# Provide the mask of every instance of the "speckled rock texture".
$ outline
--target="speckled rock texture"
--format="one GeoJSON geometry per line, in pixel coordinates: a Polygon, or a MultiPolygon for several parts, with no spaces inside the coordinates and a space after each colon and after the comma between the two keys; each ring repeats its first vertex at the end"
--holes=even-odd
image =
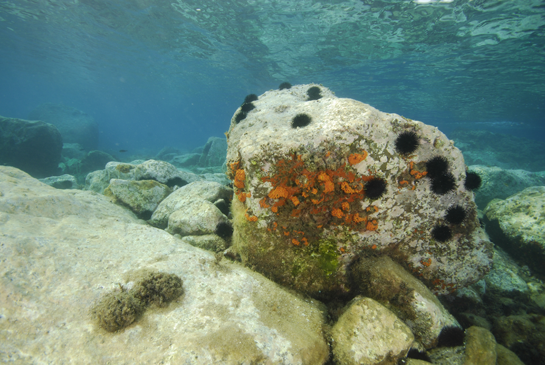
{"type": "Polygon", "coordinates": [[[444,326],[460,326],[456,319],[449,313],[430,290],[421,282],[414,277],[400,265],[387,256],[382,256],[377,258],[362,259],[353,267],[354,281],[364,295],[370,297],[384,305],[408,325],[417,340],[426,348],[433,348],[437,343],[437,339],[444,326]]]}
{"type": "MultiPolygon", "coordinates": [[[[188,214],[186,207],[193,202],[200,202],[205,201],[209,203],[214,203],[221,200],[225,201],[231,198],[233,193],[232,189],[219,183],[210,181],[196,181],[182,187],[175,191],[164,200],[161,203],[155,211],[149,223],[160,228],[166,228],[169,224],[170,216],[177,211],[182,209],[188,214]]],[[[216,214],[228,214],[228,211],[221,212],[218,207],[216,214]]]]}
{"type": "Polygon", "coordinates": [[[202,178],[192,173],[178,170],[175,166],[167,162],[154,160],[149,160],[138,163],[123,163],[114,161],[107,163],[105,169],[92,172],[87,175],[85,182],[85,190],[92,190],[101,193],[107,188],[112,178],[127,180],[155,180],[172,188],[176,186],[180,187],[194,181],[202,180],[202,178]]]}
{"type": "Polygon", "coordinates": [[[465,337],[465,354],[464,365],[496,365],[496,341],[491,332],[483,328],[472,326],[466,330],[465,337]]]}
{"type": "Polygon", "coordinates": [[[44,183],[58,189],[78,189],[80,188],[75,177],[68,174],[63,174],[65,175],[47,177],[39,180],[44,183]]]}
{"type": "Polygon", "coordinates": [[[525,280],[521,276],[521,268],[516,264],[512,258],[507,255],[504,251],[500,250],[494,249],[494,262],[492,270],[483,278],[486,284],[486,290],[493,290],[499,293],[503,293],[507,296],[509,292],[517,291],[523,293],[528,293],[529,288],[525,280]]]}
{"type": "Polygon", "coordinates": [[[233,116],[228,134],[227,171],[236,188],[232,206],[235,231],[233,238],[234,247],[245,262],[278,282],[317,297],[342,294],[350,291],[347,270],[357,256],[384,254],[390,256],[418,276],[437,293],[446,293],[479,280],[489,269],[492,262],[491,245],[478,221],[472,193],[464,188],[466,167],[461,153],[437,128],[393,114],[384,113],[355,100],[337,98],[326,87],[315,85],[298,85],[289,89],[268,91],[253,102],[255,107],[241,120],[241,109],[233,116]],[[439,196],[431,191],[431,179],[426,176],[426,161],[436,156],[443,156],[448,162],[455,189],[439,196]],[[435,226],[445,224],[444,216],[447,208],[460,204],[468,213],[462,224],[451,226],[452,238],[443,242],[435,240],[431,233],[435,226]],[[410,131],[416,133],[420,145],[412,154],[397,153],[395,142],[401,133],[410,131]],[[368,192],[368,182],[381,180],[387,185],[384,194],[377,196],[368,192]],[[308,125],[292,128],[293,119],[300,114],[306,114],[312,119],[308,125]],[[309,101],[307,89],[319,86],[322,98],[309,101]]]}
{"type": "Polygon", "coordinates": [[[178,234],[182,236],[211,234],[215,232],[217,225],[222,222],[227,223],[229,222],[228,218],[212,203],[206,200],[198,199],[189,202],[170,214],[168,221],[167,233],[178,234]]]}
{"type": "Polygon", "coordinates": [[[480,209],[485,209],[488,203],[494,199],[504,199],[521,191],[529,187],[536,186],[545,185],[545,175],[542,173],[531,172],[518,169],[504,169],[494,166],[470,165],[469,170],[475,172],[481,177],[482,181],[481,187],[475,191],[475,201],[480,209]]]}
{"type": "Polygon", "coordinates": [[[534,186],[526,189],[504,200],[492,200],[483,212],[487,231],[493,242],[501,247],[513,257],[528,265],[532,271],[540,275],[545,275],[545,220],[545,186],[534,186]]]}
{"type": "Polygon", "coordinates": [[[395,365],[400,358],[404,357],[411,347],[414,337],[410,329],[387,308],[372,299],[363,297],[358,297],[349,303],[347,308],[333,327],[331,332],[333,357],[336,363],[344,365],[373,365],[377,364],[386,365],[395,365]]]}
{"type": "Polygon", "coordinates": [[[14,168],[0,166],[0,314],[0,361],[21,364],[168,364],[324,364],[329,356],[329,348],[323,336],[324,312],[319,302],[290,293],[261,275],[226,260],[218,261],[213,254],[194,247],[162,230],[145,225],[129,211],[109,202],[103,195],[88,191],[55,189],[14,168]],[[111,333],[98,328],[91,319],[90,308],[101,298],[122,286],[126,289],[133,287],[136,279],[144,271],[155,271],[178,275],[183,281],[184,294],[166,307],[149,307],[141,318],[123,330],[111,333]]]}
{"type": "Polygon", "coordinates": [[[132,210],[138,216],[144,219],[149,219],[161,201],[167,197],[172,191],[169,187],[154,180],[141,180],[137,181],[131,180],[111,179],[109,186],[104,190],[104,195],[113,197],[115,203],[125,206],[132,210]]]}
{"type": "Polygon", "coordinates": [[[545,358],[545,316],[536,314],[521,314],[517,315],[498,317],[493,326],[492,332],[498,342],[509,349],[516,352],[522,361],[526,364],[541,364],[545,358]]]}

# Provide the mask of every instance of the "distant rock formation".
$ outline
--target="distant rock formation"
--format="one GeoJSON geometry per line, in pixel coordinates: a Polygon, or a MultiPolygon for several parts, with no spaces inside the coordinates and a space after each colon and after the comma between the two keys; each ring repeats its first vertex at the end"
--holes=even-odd
{"type": "Polygon", "coordinates": [[[55,126],[41,121],[30,121],[14,118],[0,117],[0,164],[16,167],[35,177],[40,178],[58,174],[59,170],[58,165],[61,159],[61,154],[63,145],[63,141],[61,135],[55,126]]]}
{"type": "Polygon", "coordinates": [[[78,143],[87,151],[93,150],[98,148],[98,142],[99,134],[98,125],[92,117],[84,112],[72,107],[66,106],[61,104],[45,103],[40,105],[29,114],[29,119],[34,120],[41,120],[56,126],[60,132],[65,143],[78,143]]]}

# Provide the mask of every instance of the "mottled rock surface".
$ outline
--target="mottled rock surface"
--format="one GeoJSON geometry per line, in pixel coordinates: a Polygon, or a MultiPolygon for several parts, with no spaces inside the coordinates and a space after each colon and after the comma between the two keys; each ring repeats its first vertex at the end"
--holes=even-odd
{"type": "Polygon", "coordinates": [[[378,258],[362,259],[353,269],[355,283],[364,295],[370,297],[384,305],[408,325],[417,340],[427,349],[435,346],[439,335],[444,326],[460,326],[456,319],[449,313],[430,290],[423,284],[386,255],[378,258]]]}
{"type": "Polygon", "coordinates": [[[464,188],[466,167],[461,153],[437,128],[393,114],[384,113],[355,100],[337,98],[327,88],[316,85],[299,85],[287,90],[269,90],[252,103],[256,106],[242,120],[238,109],[233,117],[228,134],[227,165],[236,189],[232,205],[235,230],[232,243],[245,262],[278,282],[317,297],[347,293],[350,289],[347,272],[350,263],[358,256],[373,254],[387,254],[420,277],[436,292],[442,293],[474,283],[487,273],[492,262],[491,245],[478,221],[472,193],[464,188]],[[448,162],[454,189],[437,195],[431,190],[432,180],[427,177],[426,162],[436,156],[443,156],[448,162]],[[444,224],[445,211],[452,205],[461,205],[468,213],[461,225],[451,225],[452,238],[441,242],[432,237],[433,227],[444,224]],[[409,131],[416,133],[420,145],[412,154],[398,154],[395,142],[401,133],[409,131]],[[292,127],[295,116],[305,114],[312,119],[307,126],[292,127]],[[311,87],[319,87],[322,98],[310,102],[306,91],[311,87]],[[387,189],[382,195],[376,190],[369,192],[369,182],[385,183],[387,189]]]}
{"type": "Polygon", "coordinates": [[[542,173],[538,173],[517,169],[509,170],[494,166],[471,165],[468,170],[475,172],[481,177],[482,181],[481,187],[475,191],[475,201],[480,209],[484,209],[491,200],[495,199],[504,199],[525,189],[532,186],[536,186],[545,185],[545,175],[542,173]]]}
{"type": "Polygon", "coordinates": [[[112,178],[127,180],[155,180],[170,187],[185,185],[190,182],[201,180],[202,178],[192,173],[178,170],[175,166],[165,161],[148,160],[146,161],[129,163],[111,162],[107,163],[104,170],[95,171],[87,175],[85,182],[85,189],[102,193],[109,183],[112,178]]]}
{"type": "Polygon", "coordinates": [[[466,330],[465,339],[465,356],[464,365],[496,365],[496,342],[494,337],[491,332],[483,328],[472,326],[466,330]]]}
{"type": "MultiPolygon", "coordinates": [[[[162,202],[155,211],[149,223],[160,228],[166,228],[169,224],[169,217],[175,212],[179,210],[184,209],[190,204],[194,202],[200,202],[205,201],[213,203],[221,199],[229,199],[232,195],[232,189],[216,182],[208,181],[196,181],[180,188],[175,191],[162,202]]],[[[218,207],[217,213],[222,214],[218,207]]],[[[179,216],[177,219],[184,218],[179,216]]],[[[185,214],[188,214],[186,209],[185,214]]]]}
{"type": "Polygon", "coordinates": [[[62,136],[64,142],[71,143],[79,143],[86,151],[96,149],[98,145],[99,134],[98,125],[93,117],[84,112],[72,107],[59,104],[45,103],[40,105],[29,114],[29,118],[35,120],[41,120],[54,125],[58,128],[62,136]]]}
{"type": "Polygon", "coordinates": [[[171,214],[168,219],[168,223],[167,232],[174,234],[178,234],[182,236],[195,235],[205,235],[214,233],[218,224],[222,222],[227,223],[229,222],[227,217],[212,203],[206,200],[199,199],[190,201],[182,206],[171,214]]]}
{"type": "Polygon", "coordinates": [[[154,180],[141,180],[137,181],[131,180],[111,179],[109,186],[104,190],[104,195],[114,197],[114,202],[127,207],[133,211],[138,216],[144,219],[149,219],[161,201],[167,197],[172,191],[169,187],[154,180]]]}
{"type": "Polygon", "coordinates": [[[30,121],[14,118],[6,118],[0,116],[0,164],[19,168],[35,177],[41,178],[54,175],[58,175],[59,171],[58,165],[61,160],[61,154],[63,143],[61,135],[56,127],[42,121],[30,121]]]}
{"type": "Polygon", "coordinates": [[[60,189],[78,189],[80,188],[75,177],[68,174],[63,174],[65,175],[47,177],[39,180],[42,182],[55,188],[60,189]]]}
{"type": "Polygon", "coordinates": [[[64,364],[100,364],[106,362],[118,364],[239,364],[243,363],[324,364],[330,354],[322,333],[324,313],[318,302],[293,295],[257,273],[225,260],[218,262],[212,254],[194,247],[164,231],[144,225],[129,211],[109,202],[107,198],[94,192],[74,190],[57,190],[14,168],[0,167],[0,255],[2,262],[0,269],[0,362],[64,364]],[[141,318],[123,330],[111,334],[95,326],[89,312],[94,303],[121,286],[126,289],[133,287],[136,279],[145,271],[155,271],[178,275],[183,281],[184,294],[164,308],[149,307],[141,318]]]}
{"type": "Polygon", "coordinates": [[[414,337],[410,329],[393,313],[385,307],[372,299],[363,297],[357,297],[352,301],[333,327],[331,332],[333,356],[337,364],[350,365],[354,364],[365,365],[381,364],[386,365],[395,365],[400,358],[405,356],[413,343],[414,337]]]}
{"type": "Polygon", "coordinates": [[[527,265],[535,272],[540,275],[545,275],[545,186],[537,186],[528,188],[504,200],[494,200],[490,202],[484,211],[484,217],[487,232],[493,242],[501,247],[513,257],[527,265]]]}

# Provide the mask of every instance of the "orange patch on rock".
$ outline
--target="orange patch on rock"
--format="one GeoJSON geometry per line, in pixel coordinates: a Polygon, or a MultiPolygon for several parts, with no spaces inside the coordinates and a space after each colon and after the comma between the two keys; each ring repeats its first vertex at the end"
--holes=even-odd
{"type": "Polygon", "coordinates": [[[348,162],[351,164],[349,165],[354,165],[359,163],[364,160],[367,156],[368,155],[366,151],[363,151],[363,154],[353,153],[355,154],[350,154],[348,157],[348,162]]]}

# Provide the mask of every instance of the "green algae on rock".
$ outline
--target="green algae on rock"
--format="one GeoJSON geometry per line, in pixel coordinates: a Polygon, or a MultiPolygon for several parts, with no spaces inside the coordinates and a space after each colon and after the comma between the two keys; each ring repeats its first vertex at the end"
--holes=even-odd
{"type": "Polygon", "coordinates": [[[478,222],[473,194],[463,188],[466,169],[461,152],[437,128],[393,114],[384,113],[355,100],[338,98],[327,88],[321,87],[322,99],[309,101],[306,92],[311,85],[297,85],[288,90],[272,90],[263,94],[254,103],[256,107],[244,120],[237,123],[234,115],[228,134],[227,164],[229,177],[234,181],[235,193],[232,204],[234,229],[233,244],[245,263],[278,282],[316,297],[347,293],[351,287],[348,273],[350,265],[359,257],[369,255],[388,255],[418,276],[436,293],[447,293],[475,282],[489,271],[492,261],[491,243],[478,222]],[[431,190],[431,179],[426,177],[426,162],[437,155],[446,159],[455,184],[454,190],[438,195],[431,190]],[[442,243],[433,239],[431,232],[434,225],[443,224],[446,210],[455,203],[467,209],[467,218],[462,224],[451,227],[453,238],[442,243]],[[403,132],[414,132],[419,138],[418,148],[412,154],[401,154],[396,150],[395,141],[403,132]],[[366,193],[367,182],[379,178],[387,184],[381,196],[366,193]],[[307,114],[313,122],[302,127],[292,128],[292,119],[299,114],[307,114]]]}

